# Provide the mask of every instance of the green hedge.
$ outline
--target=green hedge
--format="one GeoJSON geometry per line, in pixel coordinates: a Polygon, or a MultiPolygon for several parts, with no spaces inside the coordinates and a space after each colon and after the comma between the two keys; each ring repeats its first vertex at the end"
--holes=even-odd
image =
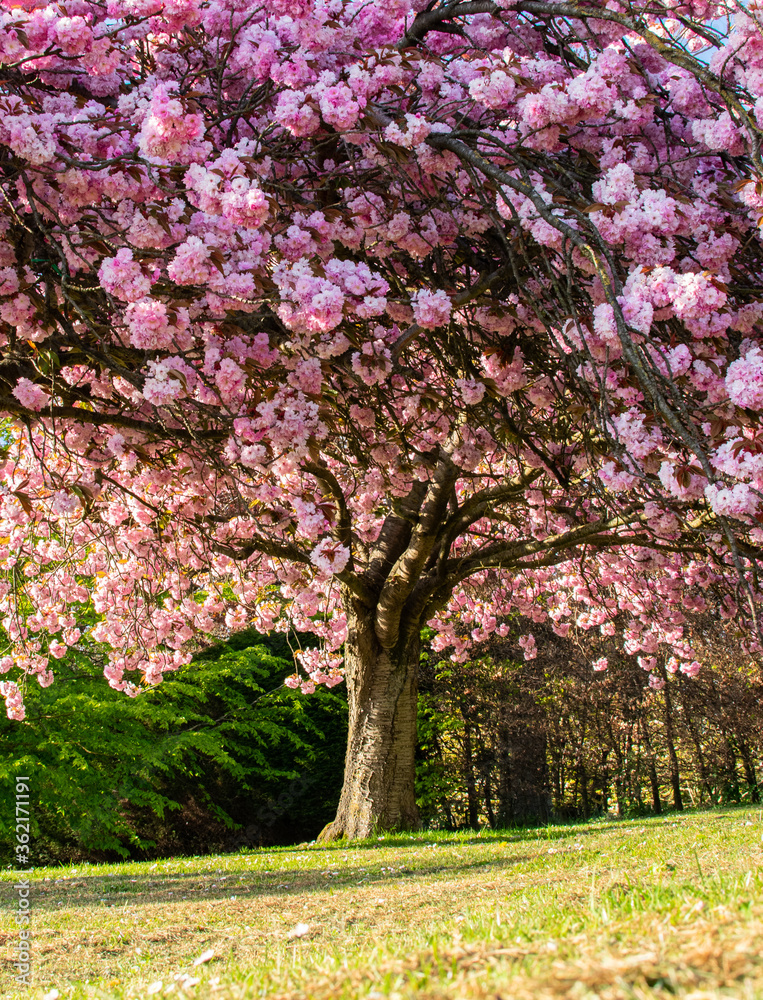
{"type": "Polygon", "coordinates": [[[0,719],[0,793],[6,808],[0,809],[0,861],[12,862],[12,783],[18,773],[31,776],[34,859],[37,863],[82,858],[105,859],[233,849],[238,846],[311,839],[332,818],[341,785],[347,727],[344,688],[303,696],[282,686],[283,678],[293,671],[291,652],[284,636],[264,637],[249,631],[196,655],[193,662],[133,699],[107,687],[97,654],[72,651],[57,666],[55,683],[44,690],[32,681],[26,694],[27,718],[23,723],[0,719]]]}

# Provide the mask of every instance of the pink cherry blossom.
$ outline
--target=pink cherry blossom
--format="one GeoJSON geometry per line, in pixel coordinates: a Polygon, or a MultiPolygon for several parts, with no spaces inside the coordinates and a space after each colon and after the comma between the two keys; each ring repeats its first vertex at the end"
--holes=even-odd
{"type": "Polygon", "coordinates": [[[520,636],[518,642],[524,653],[525,660],[531,660],[536,658],[537,654],[537,650],[535,638],[532,634],[520,636]]]}
{"type": "Polygon", "coordinates": [[[199,114],[189,114],[180,100],[172,95],[166,84],[158,84],[154,91],[138,138],[138,147],[146,156],[170,162],[180,162],[201,152],[201,147],[198,141],[203,134],[203,117],[199,114]]]}
{"type": "Polygon", "coordinates": [[[38,385],[25,378],[20,378],[13,390],[13,394],[23,406],[27,407],[32,410],[38,411],[49,405],[50,401],[49,395],[38,385]]]}
{"type": "Polygon", "coordinates": [[[312,551],[310,555],[310,562],[320,570],[327,573],[340,573],[346,566],[350,557],[350,552],[348,548],[325,537],[312,551]]]}
{"type": "Polygon", "coordinates": [[[729,365],[725,381],[729,397],[736,405],[758,409],[763,408],[763,354],[760,347],[752,347],[745,356],[734,361],[729,365]]]}
{"type": "Polygon", "coordinates": [[[468,405],[473,405],[480,402],[485,393],[485,385],[473,379],[456,379],[456,385],[462,399],[468,405]]]}
{"type": "Polygon", "coordinates": [[[412,298],[413,311],[415,322],[426,329],[433,329],[448,323],[451,313],[452,306],[447,294],[441,290],[433,292],[426,289],[419,289],[412,298]]]}
{"type": "Polygon", "coordinates": [[[145,275],[139,263],[133,259],[133,252],[129,249],[121,248],[114,258],[106,258],[103,262],[98,273],[103,288],[108,292],[127,302],[134,302],[144,297],[150,291],[150,281],[145,275]]]}
{"type": "Polygon", "coordinates": [[[0,682],[0,694],[5,700],[8,718],[18,721],[23,721],[26,715],[21,691],[16,683],[12,681],[0,682]]]}

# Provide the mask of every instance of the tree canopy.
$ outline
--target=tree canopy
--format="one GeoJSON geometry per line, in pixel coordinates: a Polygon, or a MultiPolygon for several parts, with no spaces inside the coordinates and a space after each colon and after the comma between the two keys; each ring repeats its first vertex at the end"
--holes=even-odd
{"type": "Polygon", "coordinates": [[[5,0],[0,31],[0,411],[6,415],[0,510],[0,606],[11,647],[0,663],[9,715],[24,717],[19,676],[50,684],[52,663],[80,640],[79,608],[91,602],[98,619],[90,635],[108,651],[107,679],[130,694],[190,659],[190,639],[220,627],[313,631],[323,645],[303,651],[293,686],[339,683],[349,619],[366,616],[380,650],[395,651],[428,622],[457,661],[515,610],[565,633],[572,620],[611,635],[617,613],[626,613],[623,642],[652,672],[663,653],[669,670],[695,674],[700,665],[684,631],[687,615],[714,610],[747,630],[749,651],[758,651],[756,612],[763,495],[763,361],[761,273],[763,38],[759,8],[723,2],[516,0],[461,2],[317,0],[63,0],[55,5],[5,0]]]}

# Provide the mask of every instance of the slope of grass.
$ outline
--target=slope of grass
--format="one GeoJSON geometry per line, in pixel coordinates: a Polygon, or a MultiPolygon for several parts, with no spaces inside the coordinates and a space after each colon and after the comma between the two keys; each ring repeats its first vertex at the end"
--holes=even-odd
{"type": "Polygon", "coordinates": [[[432,833],[321,847],[310,845],[229,855],[36,870],[32,877],[33,938],[32,945],[33,987],[16,990],[14,978],[13,874],[2,874],[1,996],[37,1000],[57,989],[61,998],[211,997],[227,1000],[261,997],[450,1000],[465,998],[602,998],[683,997],[692,1000],[714,997],[763,998],[763,811],[743,807],[632,821],[604,821],[519,832],[432,833]]]}

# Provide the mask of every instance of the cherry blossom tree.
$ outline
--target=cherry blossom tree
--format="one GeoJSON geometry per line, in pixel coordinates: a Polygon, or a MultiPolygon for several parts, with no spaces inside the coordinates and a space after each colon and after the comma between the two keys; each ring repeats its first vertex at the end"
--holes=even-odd
{"type": "MultiPolygon", "coordinates": [[[[217,627],[312,631],[321,648],[300,651],[292,687],[347,682],[351,718],[345,784],[331,837],[417,823],[413,789],[417,669],[422,625],[435,629],[435,646],[463,662],[471,642],[508,633],[511,614],[618,635],[659,687],[664,669],[695,675],[700,665],[685,629],[693,614],[722,615],[752,655],[759,651],[757,561],[763,536],[763,286],[762,217],[763,19],[757,6],[696,0],[386,0],[61,0],[5,0],[0,28],[0,411],[5,414],[0,512],[0,610],[9,645],[0,661],[8,713],[22,719],[24,683],[51,684],[55,660],[85,638],[106,650],[108,683],[131,694],[188,660],[193,643],[217,627]]],[[[530,633],[520,643],[528,659],[537,647],[530,633]]]]}

